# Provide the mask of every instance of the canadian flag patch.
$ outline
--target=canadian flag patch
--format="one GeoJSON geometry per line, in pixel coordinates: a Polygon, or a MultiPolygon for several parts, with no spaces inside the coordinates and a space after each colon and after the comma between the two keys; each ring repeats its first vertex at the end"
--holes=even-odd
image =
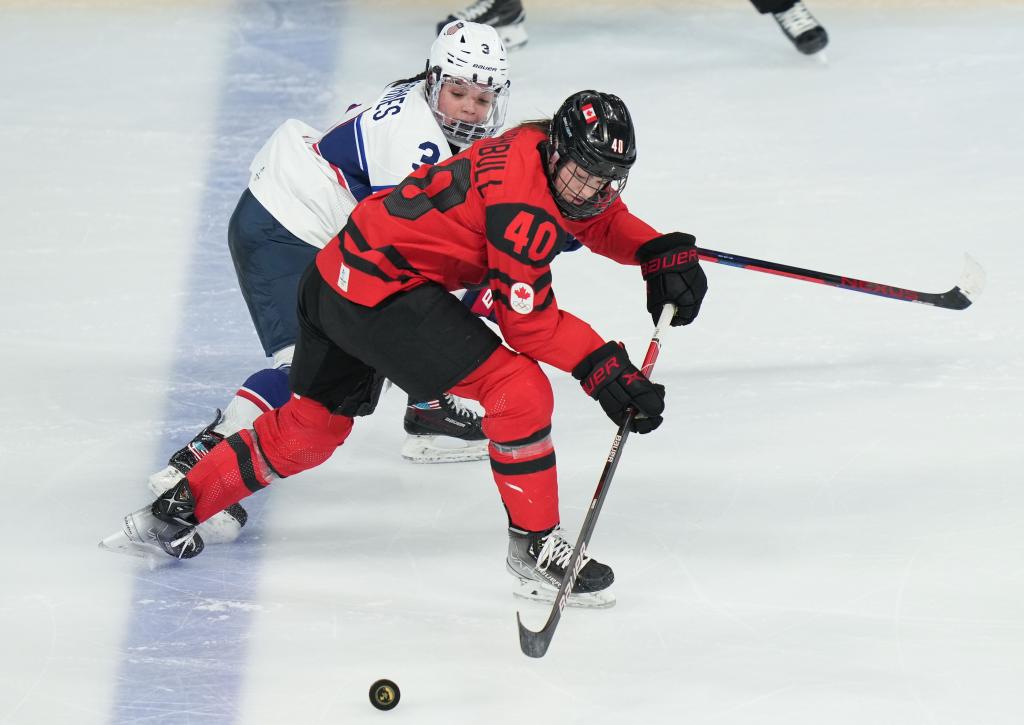
{"type": "Polygon", "coordinates": [[[510,290],[510,306],[516,312],[522,314],[529,314],[534,308],[534,289],[529,285],[521,282],[513,284],[510,290]]]}
{"type": "Polygon", "coordinates": [[[596,112],[593,108],[592,104],[589,103],[582,106],[581,108],[584,118],[588,124],[593,123],[598,121],[598,117],[596,112]]]}

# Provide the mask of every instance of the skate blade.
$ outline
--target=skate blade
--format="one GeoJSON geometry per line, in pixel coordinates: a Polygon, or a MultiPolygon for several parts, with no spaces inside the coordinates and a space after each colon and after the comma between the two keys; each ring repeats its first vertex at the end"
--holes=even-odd
{"type": "Polygon", "coordinates": [[[448,463],[487,460],[489,456],[487,440],[477,441],[465,441],[443,436],[419,436],[409,435],[403,446],[401,452],[402,457],[414,463],[448,463]]]}
{"type": "MultiPolygon", "coordinates": [[[[572,593],[567,600],[567,605],[572,607],[605,609],[614,606],[617,600],[614,593],[607,589],[598,592],[582,593],[572,593]]],[[[513,589],[513,596],[522,599],[553,604],[557,591],[543,586],[538,582],[518,578],[518,586],[513,589]]]]}
{"type": "Polygon", "coordinates": [[[142,559],[148,563],[150,570],[168,560],[166,553],[161,550],[157,551],[151,546],[140,544],[129,538],[122,530],[103,539],[99,542],[98,547],[103,550],[118,554],[126,555],[142,559]]]}

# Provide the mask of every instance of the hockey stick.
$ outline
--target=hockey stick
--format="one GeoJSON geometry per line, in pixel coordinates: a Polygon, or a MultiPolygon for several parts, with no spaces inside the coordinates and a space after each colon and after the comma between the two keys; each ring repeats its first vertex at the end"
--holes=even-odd
{"type": "Polygon", "coordinates": [[[965,254],[965,262],[958,285],[943,293],[928,293],[827,273],[820,272],[713,250],[698,248],[698,254],[702,260],[721,263],[726,265],[818,283],[840,288],[904,301],[920,303],[948,309],[960,310],[968,308],[985,287],[985,271],[973,258],[965,254]]]}
{"type": "MultiPolygon", "coordinates": [[[[558,591],[547,621],[541,630],[535,631],[525,628],[517,611],[517,620],[521,650],[527,655],[536,658],[544,657],[567,602],[569,594],[584,564],[583,559],[620,458],[634,418],[637,412],[635,408],[629,408],[625,419],[618,429],[572,555],[565,568],[566,574],[558,591]]],[[[665,304],[659,317],[641,369],[644,375],[649,378],[660,351],[660,337],[663,326],[671,320],[675,312],[674,305],[665,304]]]]}

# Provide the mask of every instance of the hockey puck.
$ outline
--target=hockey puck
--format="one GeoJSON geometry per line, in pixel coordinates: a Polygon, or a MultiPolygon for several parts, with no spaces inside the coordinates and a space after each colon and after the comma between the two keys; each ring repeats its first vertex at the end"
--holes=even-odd
{"type": "Polygon", "coordinates": [[[374,707],[380,710],[390,710],[397,706],[401,696],[399,688],[393,681],[386,679],[381,679],[374,682],[371,686],[369,692],[369,698],[374,707]]]}

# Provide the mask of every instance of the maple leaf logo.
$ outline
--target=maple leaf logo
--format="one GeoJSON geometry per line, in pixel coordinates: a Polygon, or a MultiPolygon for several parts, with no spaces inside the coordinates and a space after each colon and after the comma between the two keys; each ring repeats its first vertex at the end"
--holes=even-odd
{"type": "Polygon", "coordinates": [[[513,291],[516,296],[522,300],[530,299],[532,293],[524,287],[518,287],[513,291]]]}

